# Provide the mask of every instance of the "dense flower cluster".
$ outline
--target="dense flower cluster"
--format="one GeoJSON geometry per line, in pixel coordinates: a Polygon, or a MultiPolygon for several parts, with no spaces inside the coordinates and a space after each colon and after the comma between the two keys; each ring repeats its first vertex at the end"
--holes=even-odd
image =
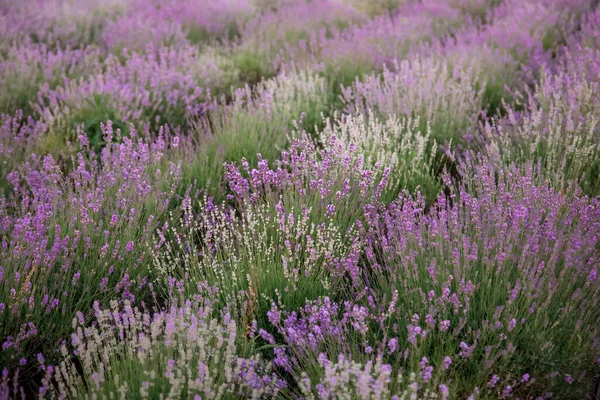
{"type": "Polygon", "coordinates": [[[62,360],[57,367],[42,365],[46,372],[45,386],[41,387],[39,394],[62,397],[78,397],[87,392],[92,395],[151,398],[161,396],[171,399],[202,397],[213,398],[228,396],[258,399],[266,397],[275,397],[279,390],[285,386],[285,382],[272,372],[272,364],[261,360],[259,354],[248,358],[239,357],[236,347],[237,327],[235,321],[226,315],[222,318],[212,318],[213,310],[209,295],[215,291],[205,287],[207,293],[181,305],[171,305],[168,310],[152,314],[133,309],[129,301],[125,301],[122,311],[114,301],[110,309],[100,309],[97,302],[94,306],[95,324],[90,327],[86,326],[82,315],[78,315],[73,321],[75,333],[71,335],[71,343],[84,371],[84,375],[78,372],[66,344],[61,345],[62,360]]]}
{"type": "Polygon", "coordinates": [[[590,0],[25,0],[0,4],[0,398],[331,399],[512,399],[587,398],[600,386],[600,5],[590,0]]]}

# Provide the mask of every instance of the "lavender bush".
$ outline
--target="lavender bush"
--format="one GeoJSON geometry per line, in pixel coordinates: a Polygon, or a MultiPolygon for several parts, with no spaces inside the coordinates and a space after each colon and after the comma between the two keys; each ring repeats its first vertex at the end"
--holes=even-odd
{"type": "Polygon", "coordinates": [[[275,397],[286,383],[273,372],[271,364],[260,359],[258,355],[248,358],[238,356],[237,323],[228,316],[216,317],[210,300],[197,295],[194,299],[178,306],[174,304],[168,310],[158,313],[145,312],[132,308],[127,300],[121,309],[114,302],[111,308],[101,310],[96,303],[94,314],[96,324],[92,328],[85,326],[81,316],[74,319],[74,330],[69,348],[65,343],[61,348],[62,360],[57,367],[43,366],[48,376],[40,390],[41,397],[79,398],[86,396],[110,396],[150,398],[162,397],[176,399],[183,398],[254,398],[275,397]],[[70,355],[70,346],[80,361],[85,374],[80,374],[70,355]]]}
{"type": "MultiPolygon", "coordinates": [[[[335,385],[335,365],[330,355],[346,366],[339,379],[360,382],[362,363],[376,369],[386,367],[386,375],[375,398],[387,398],[392,394],[411,390],[425,397],[431,389],[442,396],[463,397],[478,394],[484,397],[544,396],[551,392],[565,396],[581,388],[581,398],[593,382],[598,352],[597,272],[599,228],[599,203],[577,193],[568,197],[545,186],[531,186],[533,169],[512,169],[498,176],[483,162],[475,166],[478,175],[448,198],[440,196],[434,210],[426,214],[423,199],[404,195],[382,212],[373,207],[366,209],[367,224],[361,226],[361,237],[365,238],[364,259],[346,258],[344,265],[357,295],[339,304],[326,297],[310,302],[297,313],[274,304],[268,316],[289,347],[275,361],[295,372],[301,381],[330,379],[325,388],[335,385]],[[404,371],[412,371],[417,375],[409,381],[396,376],[404,371]]],[[[356,390],[369,390],[360,385],[356,390]]]]}
{"type": "Polygon", "coordinates": [[[247,325],[254,319],[265,319],[272,300],[278,298],[291,307],[303,304],[306,298],[316,298],[339,284],[336,270],[349,255],[357,251],[358,240],[353,237],[356,230],[355,221],[361,217],[363,207],[370,203],[378,203],[386,184],[389,171],[379,172],[361,167],[361,161],[346,156],[342,146],[337,146],[332,137],[331,150],[319,152],[310,141],[295,141],[289,150],[282,153],[276,169],[269,168],[267,161],[259,156],[257,168],[251,169],[244,158],[241,169],[234,164],[226,165],[226,177],[235,209],[204,200],[197,216],[193,211],[190,197],[183,201],[183,220],[180,229],[172,224],[169,232],[161,232],[156,245],[155,268],[168,281],[173,277],[183,280],[185,293],[193,293],[198,282],[208,281],[210,284],[233,289],[221,293],[223,303],[233,306],[247,318],[247,325]]]}
{"type": "Polygon", "coordinates": [[[430,126],[423,128],[418,118],[399,118],[394,115],[388,115],[386,122],[380,122],[371,112],[367,118],[364,114],[351,115],[329,118],[325,120],[325,128],[321,136],[325,148],[330,148],[341,145],[346,156],[361,161],[364,165],[377,170],[388,175],[386,187],[383,194],[383,202],[388,203],[395,199],[401,190],[407,189],[412,192],[421,191],[430,200],[436,199],[440,186],[435,177],[435,157],[437,145],[434,140],[430,140],[431,132],[430,126]]]}
{"type": "Polygon", "coordinates": [[[599,5],[594,0],[200,0],[25,0],[0,2],[0,399],[45,398],[468,399],[591,399],[600,379],[599,285],[600,251],[599,5]]]}
{"type": "Polygon", "coordinates": [[[88,312],[93,301],[118,298],[134,300],[138,292],[148,284],[148,262],[151,256],[143,242],[149,240],[161,215],[167,211],[181,177],[181,166],[165,161],[164,152],[167,144],[163,135],[154,141],[142,140],[132,128],[128,137],[122,137],[120,131],[115,132],[110,124],[103,126],[104,139],[110,144],[115,138],[123,142],[105,147],[98,156],[90,149],[87,137],[80,132],[81,151],[72,150],[68,155],[71,171],[66,173],[61,170],[61,162],[49,155],[42,157],[33,155],[5,177],[10,186],[1,204],[2,311],[0,328],[3,339],[1,357],[4,366],[16,365],[25,352],[51,350],[57,343],[75,312],[88,312]]]}
{"type": "Polygon", "coordinates": [[[62,49],[51,49],[45,44],[33,44],[29,40],[14,46],[7,48],[0,71],[0,81],[4,89],[0,98],[0,112],[9,114],[13,114],[19,110],[26,115],[31,115],[35,108],[32,104],[36,102],[38,92],[43,86],[53,90],[66,79],[76,79],[85,74],[93,73],[96,68],[95,62],[99,61],[99,51],[89,48],[84,50],[62,49]]]}
{"type": "MultiPolygon", "coordinates": [[[[506,118],[485,125],[482,130],[486,152],[494,159],[505,163],[535,161],[542,162],[541,176],[550,180],[555,188],[564,188],[572,181],[578,181],[586,192],[591,195],[598,195],[599,186],[597,177],[599,172],[598,155],[600,148],[600,130],[598,126],[598,90],[600,71],[598,46],[584,47],[578,46],[574,48],[563,48],[564,58],[553,65],[551,64],[541,70],[539,81],[523,100],[527,102],[526,112],[517,111],[514,106],[506,106],[506,118]]],[[[578,34],[580,38],[593,35],[588,33],[578,34]]]]}
{"type": "Polygon", "coordinates": [[[451,71],[446,63],[430,59],[422,59],[417,58],[394,63],[392,70],[385,68],[381,75],[372,75],[356,81],[352,86],[342,90],[346,111],[350,113],[357,112],[365,113],[370,110],[381,118],[396,114],[409,116],[414,118],[419,117],[423,125],[430,125],[434,137],[439,140],[457,140],[465,132],[474,116],[482,107],[482,93],[476,89],[472,79],[472,71],[455,64],[451,71]]]}

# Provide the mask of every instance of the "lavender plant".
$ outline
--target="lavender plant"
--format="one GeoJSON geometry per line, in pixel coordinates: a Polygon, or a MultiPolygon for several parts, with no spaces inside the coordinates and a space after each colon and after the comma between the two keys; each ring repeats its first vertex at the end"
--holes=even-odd
{"type": "Polygon", "coordinates": [[[37,149],[41,141],[46,128],[44,124],[34,120],[32,117],[25,118],[21,112],[17,112],[15,117],[3,114],[0,117],[0,189],[4,189],[6,195],[11,192],[9,183],[7,180],[8,174],[15,170],[33,152],[37,149]]]}
{"type": "MultiPolygon", "coordinates": [[[[355,299],[337,303],[327,298],[310,301],[298,312],[287,312],[274,304],[268,315],[288,346],[274,359],[300,379],[323,382],[323,387],[336,387],[334,382],[325,384],[324,380],[334,374],[332,362],[324,362],[322,352],[330,359],[353,360],[374,366],[374,355],[380,358],[379,365],[387,364],[416,375],[410,386],[415,391],[438,388],[442,395],[460,398],[470,396],[488,398],[546,396],[550,393],[567,397],[575,393],[583,397],[592,383],[597,369],[598,349],[597,312],[598,290],[597,277],[599,229],[598,202],[576,193],[569,197],[548,187],[532,185],[533,169],[494,171],[483,162],[475,166],[477,174],[449,198],[440,195],[435,211],[426,214],[423,199],[403,196],[382,213],[374,207],[366,207],[367,221],[359,235],[366,238],[364,258],[348,257],[345,264],[348,275],[357,278],[355,299]]],[[[406,390],[388,367],[387,382],[380,390],[406,390]]],[[[357,364],[346,364],[350,375],[357,364]]],[[[341,375],[342,382],[348,382],[348,376],[341,375]]],[[[340,391],[353,390],[350,384],[340,391]]]]}
{"type": "MultiPolygon", "coordinates": [[[[316,37],[309,44],[316,61],[336,89],[341,85],[348,86],[352,84],[356,78],[369,73],[374,70],[379,71],[384,65],[393,63],[394,59],[405,58],[412,47],[419,43],[435,38],[437,33],[434,22],[436,17],[460,20],[460,12],[449,7],[430,7],[426,4],[419,3],[413,7],[408,6],[392,16],[380,16],[366,23],[349,28],[330,38],[322,37],[316,37]]],[[[443,32],[439,35],[445,36],[443,32]]]]}
{"type": "Polygon", "coordinates": [[[145,126],[150,126],[154,131],[167,122],[174,127],[189,127],[189,116],[204,114],[212,103],[205,86],[200,78],[203,74],[198,69],[198,53],[193,48],[188,47],[173,51],[162,49],[156,53],[140,54],[132,53],[123,64],[117,57],[109,57],[105,60],[102,71],[77,80],[67,81],[55,89],[44,87],[38,95],[39,99],[35,109],[50,126],[51,134],[74,141],[76,129],[82,125],[93,144],[97,147],[102,143],[102,133],[100,129],[100,122],[110,119],[125,131],[130,123],[135,123],[140,131],[145,126]]]}
{"type": "Polygon", "coordinates": [[[144,243],[150,239],[157,223],[173,199],[181,174],[179,165],[163,162],[167,144],[163,135],[154,141],[142,139],[132,129],[128,137],[124,137],[109,124],[102,127],[107,144],[115,138],[123,140],[105,147],[96,158],[85,135],[79,134],[84,151],[78,152],[73,148],[69,155],[72,171],[63,172],[58,161],[51,156],[39,157],[33,156],[6,177],[12,190],[0,202],[1,231],[0,335],[2,339],[1,364],[7,367],[17,366],[23,359],[28,367],[33,361],[31,354],[43,353],[50,357],[55,351],[60,338],[64,337],[76,312],[87,313],[95,301],[104,304],[116,298],[133,300],[147,295],[149,252],[144,243]]]}
{"type": "Polygon", "coordinates": [[[440,197],[436,212],[420,221],[412,219],[423,205],[402,200],[384,214],[375,226],[383,242],[366,250],[375,271],[372,279],[379,296],[389,293],[388,301],[408,311],[405,317],[407,332],[399,332],[410,343],[420,343],[418,348],[433,351],[441,367],[445,356],[460,360],[478,359],[461,365],[464,372],[480,379],[472,383],[492,396],[521,393],[542,395],[544,391],[586,391],[594,372],[597,314],[593,305],[597,301],[596,268],[598,253],[598,204],[577,193],[570,198],[543,185],[531,186],[533,169],[498,171],[498,185],[494,172],[483,165],[475,166],[476,176],[468,182],[469,194],[462,188],[451,204],[440,197]],[[416,243],[427,242],[427,248],[408,257],[399,257],[412,246],[408,226],[414,227],[416,243]],[[457,355],[443,354],[444,345],[451,343],[457,355]],[[441,347],[437,337],[449,333],[454,339],[444,338],[441,347]],[[516,364],[520,373],[528,373],[529,380],[519,379],[516,364]],[[574,298],[583,300],[577,306],[569,302],[574,298]],[[403,294],[397,301],[392,288],[403,294]],[[419,325],[422,334],[412,336],[419,325]],[[401,270],[389,270],[390,265],[397,265],[401,270]],[[481,319],[481,323],[467,322],[473,318],[481,319]],[[401,234],[402,240],[393,240],[395,234],[401,234]],[[389,292],[382,289],[391,283],[389,292]],[[569,307],[578,308],[572,315],[569,307]],[[539,387],[531,381],[534,376],[539,387]],[[422,317],[409,316],[414,312],[422,317]],[[430,340],[437,344],[425,345],[430,340]],[[418,310],[418,303],[425,307],[418,310]]]}
{"type": "Polygon", "coordinates": [[[336,280],[336,270],[346,256],[355,252],[360,241],[354,238],[355,221],[361,217],[363,205],[378,202],[385,187],[388,174],[361,168],[361,161],[345,155],[342,145],[336,146],[332,138],[331,149],[319,152],[309,140],[292,143],[291,150],[283,152],[276,169],[269,168],[268,163],[259,156],[257,168],[251,170],[247,160],[242,160],[242,170],[230,163],[226,169],[226,177],[236,208],[228,208],[206,200],[202,202],[199,213],[193,213],[190,197],[183,202],[183,224],[179,227],[173,223],[160,232],[155,246],[154,267],[167,281],[171,275],[183,280],[187,294],[199,281],[207,281],[212,285],[229,288],[221,293],[223,304],[237,305],[237,312],[244,310],[245,325],[250,325],[253,319],[264,319],[272,301],[276,299],[291,309],[303,304],[307,298],[315,298],[333,289],[346,291],[336,280]]]}
{"type": "Polygon", "coordinates": [[[325,128],[321,135],[324,147],[341,144],[347,157],[359,160],[368,168],[378,170],[383,173],[382,167],[388,168],[389,172],[385,189],[381,199],[386,204],[396,199],[401,190],[408,190],[412,193],[419,191],[424,194],[429,201],[433,201],[437,196],[440,190],[440,185],[435,178],[436,173],[434,164],[437,147],[434,140],[430,140],[430,130],[421,131],[418,117],[414,119],[410,118],[400,119],[393,115],[389,115],[384,122],[380,121],[371,112],[369,118],[362,114],[343,116],[335,116],[325,120],[325,128]]]}
{"type": "Polygon", "coordinates": [[[417,374],[413,372],[405,379],[401,373],[396,374],[391,365],[382,363],[382,357],[377,357],[364,363],[354,362],[340,355],[335,363],[329,360],[322,353],[319,357],[319,364],[322,369],[322,378],[315,385],[305,373],[301,376],[299,384],[303,396],[307,399],[353,399],[357,398],[372,399],[398,399],[405,398],[434,399],[447,399],[449,395],[449,390],[447,386],[442,384],[437,387],[432,383],[423,385],[418,382],[417,374]]]}
{"type": "Polygon", "coordinates": [[[252,84],[257,83],[263,77],[270,77],[275,75],[283,68],[288,68],[292,64],[303,66],[310,65],[312,47],[310,43],[319,39],[335,35],[349,25],[355,23],[359,23],[362,19],[354,10],[340,2],[325,0],[303,1],[285,3],[256,15],[245,24],[242,35],[243,39],[235,51],[233,58],[243,81],[252,84]]]}
{"type": "Polygon", "coordinates": [[[572,181],[577,181],[589,195],[598,195],[600,188],[597,179],[600,169],[598,162],[600,153],[600,131],[596,123],[599,117],[597,103],[598,81],[597,67],[592,66],[598,55],[596,51],[588,51],[576,56],[579,66],[591,66],[590,75],[583,68],[563,69],[555,74],[543,69],[540,80],[533,92],[528,97],[526,111],[521,113],[517,111],[511,106],[507,106],[507,117],[495,123],[484,125],[483,136],[487,154],[497,162],[507,164],[513,162],[526,163],[532,161],[541,163],[540,179],[548,179],[555,188],[566,189],[572,181]]]}
{"type": "Polygon", "coordinates": [[[48,378],[40,390],[42,397],[76,398],[102,396],[133,398],[154,398],[163,397],[168,399],[195,398],[274,398],[285,384],[272,370],[270,363],[264,361],[257,355],[247,358],[240,357],[237,347],[237,323],[227,315],[222,317],[216,316],[211,301],[197,295],[195,299],[179,305],[173,305],[165,311],[153,313],[137,310],[127,300],[121,308],[115,303],[105,310],[95,304],[95,325],[89,327],[83,323],[83,319],[75,318],[71,343],[78,361],[74,361],[67,344],[61,346],[62,360],[56,367],[45,366],[48,378]],[[79,371],[79,364],[83,369],[83,375],[79,371]]]}
{"type": "Polygon", "coordinates": [[[37,100],[37,95],[42,86],[53,89],[60,85],[65,79],[76,79],[82,75],[92,73],[97,70],[95,63],[99,61],[99,51],[90,48],[82,50],[64,49],[51,49],[45,44],[36,44],[29,41],[24,41],[16,45],[10,46],[2,56],[2,61],[0,69],[0,85],[3,89],[0,94],[0,113],[13,115],[19,110],[27,116],[32,115],[35,109],[33,105],[37,100]]]}
{"type": "Polygon", "coordinates": [[[275,161],[288,144],[295,121],[299,124],[308,125],[326,110],[327,100],[326,86],[324,80],[316,74],[301,70],[283,71],[273,79],[263,81],[252,89],[247,85],[242,88],[232,89],[232,98],[230,104],[223,98],[206,117],[193,119],[193,134],[189,139],[183,138],[180,154],[188,161],[183,166],[184,181],[189,184],[194,183],[207,190],[210,196],[222,196],[226,191],[222,184],[224,175],[224,162],[235,162],[245,158],[252,168],[258,165],[258,153],[268,162],[275,161]]]}
{"type": "Polygon", "coordinates": [[[472,74],[468,67],[463,69],[457,64],[451,71],[446,63],[432,59],[416,59],[396,61],[391,69],[385,68],[381,76],[375,74],[365,77],[362,81],[357,79],[353,85],[342,90],[346,111],[350,113],[363,113],[371,112],[380,118],[385,118],[389,115],[404,115],[411,118],[419,118],[424,131],[430,124],[432,137],[441,142],[459,139],[473,121],[473,117],[482,106],[482,93],[475,88],[472,82],[472,74]]]}

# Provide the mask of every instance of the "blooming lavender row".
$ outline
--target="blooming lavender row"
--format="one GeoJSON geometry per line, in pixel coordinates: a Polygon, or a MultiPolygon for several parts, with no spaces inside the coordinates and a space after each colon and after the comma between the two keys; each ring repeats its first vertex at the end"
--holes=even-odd
{"type": "Polygon", "coordinates": [[[30,0],[0,6],[0,398],[88,398],[509,399],[584,398],[591,396],[600,370],[600,283],[600,129],[597,123],[600,74],[600,8],[589,0],[420,0],[230,0],[224,1],[30,0]]]}

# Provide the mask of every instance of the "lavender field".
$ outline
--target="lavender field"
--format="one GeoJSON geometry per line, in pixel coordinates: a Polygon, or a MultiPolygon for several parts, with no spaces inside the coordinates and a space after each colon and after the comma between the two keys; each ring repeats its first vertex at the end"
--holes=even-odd
{"type": "Polygon", "coordinates": [[[0,0],[0,399],[424,399],[600,399],[600,5],[587,0],[0,0]]]}

